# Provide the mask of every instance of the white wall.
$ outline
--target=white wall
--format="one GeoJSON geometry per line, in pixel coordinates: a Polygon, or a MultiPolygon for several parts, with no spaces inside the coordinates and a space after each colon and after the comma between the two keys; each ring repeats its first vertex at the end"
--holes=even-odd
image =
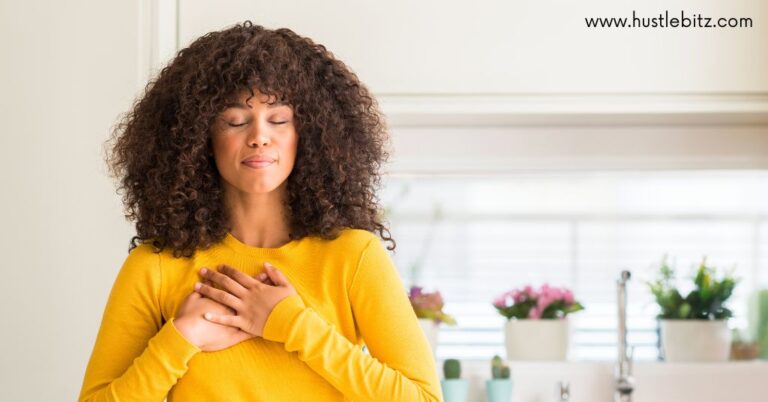
{"type": "Polygon", "coordinates": [[[3,0],[0,4],[0,113],[2,124],[0,136],[0,217],[0,246],[3,257],[0,284],[0,344],[3,350],[0,360],[0,401],[75,401],[109,290],[127,250],[132,227],[122,218],[122,207],[106,174],[101,155],[101,147],[118,115],[129,107],[133,97],[143,87],[139,53],[139,3],[131,1],[21,1],[3,0]]]}

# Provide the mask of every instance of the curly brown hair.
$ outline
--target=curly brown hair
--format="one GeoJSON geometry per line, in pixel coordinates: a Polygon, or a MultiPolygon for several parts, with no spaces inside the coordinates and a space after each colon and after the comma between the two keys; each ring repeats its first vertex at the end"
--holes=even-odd
{"type": "Polygon", "coordinates": [[[168,246],[176,257],[191,257],[197,249],[205,249],[222,240],[230,229],[229,216],[224,207],[221,179],[213,157],[210,128],[227,103],[239,93],[255,89],[293,108],[298,138],[295,165],[286,182],[288,196],[284,201],[292,241],[309,235],[333,240],[344,227],[378,232],[379,237],[390,242],[389,251],[397,246],[384,222],[376,192],[380,184],[379,168],[389,158],[387,127],[375,99],[352,71],[323,46],[286,28],[271,30],[247,21],[229,28],[205,34],[186,47],[146,85],[144,93],[120,119],[108,142],[106,160],[111,176],[119,181],[118,194],[122,192],[126,218],[135,222],[137,235],[130,240],[129,252],[141,242],[150,242],[158,253],[168,246]]]}

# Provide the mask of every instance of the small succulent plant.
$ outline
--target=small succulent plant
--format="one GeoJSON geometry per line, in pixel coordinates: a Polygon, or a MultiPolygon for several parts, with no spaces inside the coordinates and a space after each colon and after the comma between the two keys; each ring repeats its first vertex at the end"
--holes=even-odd
{"type": "Polygon", "coordinates": [[[444,361],[443,368],[444,374],[444,378],[448,380],[453,379],[459,379],[461,376],[461,365],[459,360],[455,359],[448,359],[444,361]]]}
{"type": "Polygon", "coordinates": [[[500,356],[496,355],[492,359],[491,363],[492,379],[510,379],[510,368],[505,364],[500,356]]]}

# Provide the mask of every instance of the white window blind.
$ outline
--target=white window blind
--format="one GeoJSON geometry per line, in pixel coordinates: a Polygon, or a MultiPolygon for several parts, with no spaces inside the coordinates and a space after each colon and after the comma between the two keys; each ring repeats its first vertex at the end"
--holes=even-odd
{"type": "Polygon", "coordinates": [[[650,360],[658,358],[656,319],[657,310],[645,281],[654,278],[660,259],[667,253],[681,274],[687,278],[703,257],[719,268],[733,268],[740,281],[729,304],[735,314],[731,327],[746,328],[747,296],[759,286],[768,286],[768,171],[735,170],[731,171],[671,171],[508,174],[495,176],[389,176],[381,194],[398,248],[392,255],[406,285],[417,284],[431,290],[440,290],[446,301],[445,311],[457,318],[458,326],[441,326],[437,359],[452,358],[486,360],[494,354],[504,354],[502,325],[504,320],[491,305],[492,298],[504,291],[527,284],[548,283],[572,288],[587,310],[572,315],[574,330],[571,358],[579,360],[614,360],[616,353],[616,280],[621,269],[630,269],[634,275],[628,286],[628,341],[635,346],[635,359],[650,360]]]}

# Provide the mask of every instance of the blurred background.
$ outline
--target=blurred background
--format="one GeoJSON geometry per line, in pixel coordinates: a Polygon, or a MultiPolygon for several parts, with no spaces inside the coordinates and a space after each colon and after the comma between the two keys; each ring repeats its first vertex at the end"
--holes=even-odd
{"type": "MultiPolygon", "coordinates": [[[[173,0],[103,1],[0,1],[0,111],[4,125],[0,141],[3,278],[0,282],[0,312],[4,318],[0,339],[6,350],[0,366],[3,401],[63,401],[76,399],[110,288],[134,233],[103,163],[103,146],[120,114],[128,111],[147,83],[178,51],[199,36],[247,20],[270,28],[287,27],[324,45],[351,68],[373,92],[387,118],[392,138],[392,156],[380,194],[398,248],[392,255],[405,284],[440,292],[457,326],[442,326],[435,350],[437,361],[459,358],[479,382],[492,355],[504,355],[504,320],[490,303],[502,292],[529,284],[547,283],[570,288],[586,309],[574,315],[569,362],[590,364],[617,360],[616,279],[625,268],[635,275],[628,285],[628,343],[635,346],[635,361],[659,361],[658,309],[645,281],[653,279],[665,254],[688,277],[701,260],[734,273],[740,279],[729,304],[734,313],[728,327],[746,340],[757,340],[754,295],[768,285],[768,63],[768,3],[757,0],[585,1],[548,0],[404,1],[372,2],[291,0],[282,2],[173,0]],[[589,27],[587,19],[659,16],[665,12],[751,22],[748,26],[713,28],[639,28],[589,27]]],[[[765,392],[742,382],[741,400],[762,400],[765,392]]],[[[739,369],[742,377],[764,375],[765,363],[739,369]]]]}

